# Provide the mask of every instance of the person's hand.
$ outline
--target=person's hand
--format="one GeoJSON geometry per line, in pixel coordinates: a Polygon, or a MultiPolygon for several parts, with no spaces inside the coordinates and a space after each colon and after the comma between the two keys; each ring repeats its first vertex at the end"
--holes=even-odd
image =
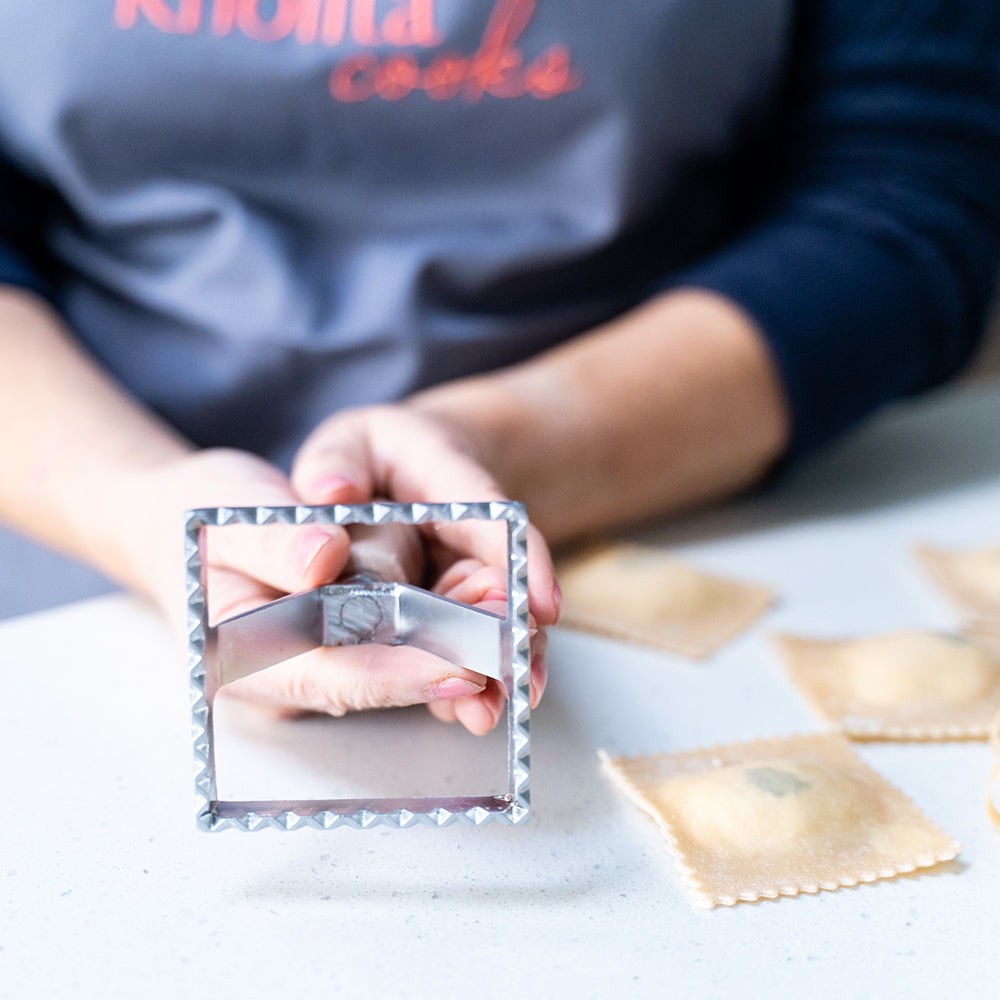
{"type": "MultiPolygon", "coordinates": [[[[224,694],[246,698],[282,715],[313,711],[339,715],[349,711],[428,703],[435,705],[487,691],[489,679],[428,653],[406,647],[363,645],[316,649],[223,687],[224,694]]],[[[207,450],[187,454],[152,470],[144,470],[132,483],[133,496],[142,497],[130,507],[139,515],[126,523],[122,541],[146,567],[148,590],[182,633],[185,619],[179,513],[190,508],[224,506],[287,506],[303,503],[281,471],[251,454],[230,450],[207,450]]],[[[291,593],[305,591],[336,580],[347,566],[351,552],[348,531],[334,525],[209,527],[205,556],[210,620],[213,624],[291,593]]],[[[472,731],[485,732],[494,725],[500,711],[469,712],[472,731]]],[[[496,695],[487,695],[485,703],[492,707],[496,695]]]]}
{"type": "MultiPolygon", "coordinates": [[[[285,506],[299,503],[286,476],[273,465],[246,452],[227,449],[209,449],[190,452],[137,473],[127,487],[132,515],[126,520],[121,542],[130,548],[130,559],[145,564],[146,589],[174,625],[183,631],[185,618],[180,516],[188,509],[224,506],[285,506]]],[[[346,531],[338,526],[279,526],[231,526],[208,529],[206,557],[210,622],[215,623],[279,597],[332,582],[347,563],[350,543],[346,531]]]]}
{"type": "MultiPolygon", "coordinates": [[[[381,498],[399,502],[478,502],[507,499],[458,427],[404,405],[345,410],[327,419],[307,438],[295,459],[291,479],[295,493],[308,504],[359,503],[381,498]]],[[[451,524],[437,523],[420,527],[433,575],[432,589],[450,598],[505,614],[507,549],[506,534],[497,530],[497,525],[472,519],[451,524]]],[[[536,706],[546,685],[546,626],[556,623],[562,601],[554,576],[550,553],[542,536],[532,526],[528,536],[529,601],[532,629],[531,701],[536,706]]],[[[489,681],[481,692],[431,703],[431,711],[439,718],[459,721],[473,732],[488,732],[499,719],[504,704],[501,685],[489,681]]]]}

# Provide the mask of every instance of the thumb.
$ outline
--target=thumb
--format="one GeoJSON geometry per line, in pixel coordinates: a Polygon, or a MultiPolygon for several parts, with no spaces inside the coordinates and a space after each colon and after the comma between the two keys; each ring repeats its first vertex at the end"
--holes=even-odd
{"type": "Polygon", "coordinates": [[[373,500],[376,486],[374,465],[366,419],[363,411],[346,411],[329,418],[317,427],[303,444],[296,455],[291,473],[291,484],[297,495],[307,504],[362,503],[373,500]]]}

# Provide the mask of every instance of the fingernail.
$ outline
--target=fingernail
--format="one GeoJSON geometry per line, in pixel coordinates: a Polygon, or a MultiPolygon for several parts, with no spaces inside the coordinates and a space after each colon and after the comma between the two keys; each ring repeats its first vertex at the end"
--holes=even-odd
{"type": "Polygon", "coordinates": [[[457,677],[449,677],[433,686],[430,691],[433,700],[445,700],[480,693],[485,689],[485,684],[480,684],[457,677]]]}
{"type": "Polygon", "coordinates": [[[508,598],[506,591],[498,588],[490,588],[483,596],[482,601],[489,601],[506,602],[508,598]]]}
{"type": "Polygon", "coordinates": [[[357,484],[352,480],[341,475],[333,474],[327,474],[322,476],[313,483],[310,492],[310,497],[316,502],[324,502],[331,501],[347,493],[353,495],[357,488],[357,484]]]}
{"type": "Polygon", "coordinates": [[[563,603],[563,595],[559,582],[554,580],[552,590],[552,599],[555,607],[557,619],[561,612],[563,603]]]}
{"type": "Polygon", "coordinates": [[[329,534],[319,531],[310,531],[297,541],[295,557],[296,568],[301,575],[305,576],[321,551],[332,541],[329,534]]]}

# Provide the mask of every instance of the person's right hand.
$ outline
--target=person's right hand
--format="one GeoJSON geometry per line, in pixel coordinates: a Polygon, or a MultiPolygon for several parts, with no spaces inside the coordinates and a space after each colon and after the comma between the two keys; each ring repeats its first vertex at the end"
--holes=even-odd
{"type": "MultiPolygon", "coordinates": [[[[463,433],[462,425],[405,403],[340,411],[321,423],[299,448],[291,476],[296,492],[308,503],[358,503],[381,499],[407,503],[503,501],[507,498],[472,439],[463,433]]],[[[465,603],[506,613],[508,545],[504,525],[470,518],[452,523],[436,522],[420,526],[429,561],[428,585],[435,591],[465,603]]],[[[546,684],[546,627],[556,623],[562,604],[547,543],[535,527],[529,526],[527,539],[529,608],[532,629],[530,686],[532,707],[538,704],[546,684]]],[[[477,694],[433,703],[432,711],[441,719],[457,720],[475,733],[486,732],[498,723],[503,707],[503,689],[493,681],[477,694]]]]}
{"type": "MultiPolygon", "coordinates": [[[[373,645],[322,647],[242,679],[221,689],[225,694],[243,697],[282,715],[316,711],[338,716],[350,711],[428,703],[435,704],[484,692],[489,679],[419,649],[373,645]]],[[[303,503],[281,470],[244,451],[221,450],[196,451],[136,476],[132,494],[143,498],[130,505],[139,514],[122,536],[134,549],[133,556],[147,567],[149,590],[181,634],[185,623],[181,515],[186,509],[223,506],[289,506],[303,503]]],[[[214,624],[284,596],[336,581],[348,564],[351,543],[346,530],[334,525],[208,527],[205,561],[210,623],[214,624]]],[[[488,731],[500,715],[498,706],[473,722],[473,731],[488,731]]]]}

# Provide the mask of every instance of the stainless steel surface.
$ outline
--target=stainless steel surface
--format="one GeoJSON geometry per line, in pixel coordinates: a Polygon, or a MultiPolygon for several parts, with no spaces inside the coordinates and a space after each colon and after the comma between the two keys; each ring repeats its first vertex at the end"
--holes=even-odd
{"type": "Polygon", "coordinates": [[[526,515],[522,504],[492,503],[332,505],[323,507],[213,508],[187,512],[186,525],[188,616],[198,823],[203,830],[317,827],[392,825],[401,827],[421,823],[439,827],[457,820],[477,825],[496,819],[513,824],[523,822],[529,814],[530,641],[528,624],[526,515]],[[215,774],[213,706],[218,687],[317,646],[359,642],[382,642],[413,645],[500,680],[507,693],[507,789],[505,794],[318,800],[220,801],[215,774]],[[334,585],[282,599],[213,627],[208,623],[208,598],[203,571],[205,529],[232,525],[307,524],[417,525],[433,522],[449,523],[471,519],[506,523],[507,537],[507,616],[493,615],[404,583],[366,580],[334,585]]]}
{"type": "Polygon", "coordinates": [[[341,584],[327,585],[305,593],[285,597],[221,622],[216,627],[216,655],[220,687],[321,646],[338,646],[371,643],[412,646],[489,677],[500,679],[501,617],[410,585],[369,579],[341,584]]]}
{"type": "Polygon", "coordinates": [[[281,599],[219,623],[216,627],[216,655],[220,686],[250,675],[282,661],[315,648],[324,642],[324,602],[320,592],[315,590],[281,599]]]}
{"type": "Polygon", "coordinates": [[[451,662],[493,678],[501,679],[501,651],[503,619],[487,611],[466,605],[412,586],[400,585],[398,589],[397,617],[396,626],[400,636],[406,644],[434,653],[451,662]]]}

